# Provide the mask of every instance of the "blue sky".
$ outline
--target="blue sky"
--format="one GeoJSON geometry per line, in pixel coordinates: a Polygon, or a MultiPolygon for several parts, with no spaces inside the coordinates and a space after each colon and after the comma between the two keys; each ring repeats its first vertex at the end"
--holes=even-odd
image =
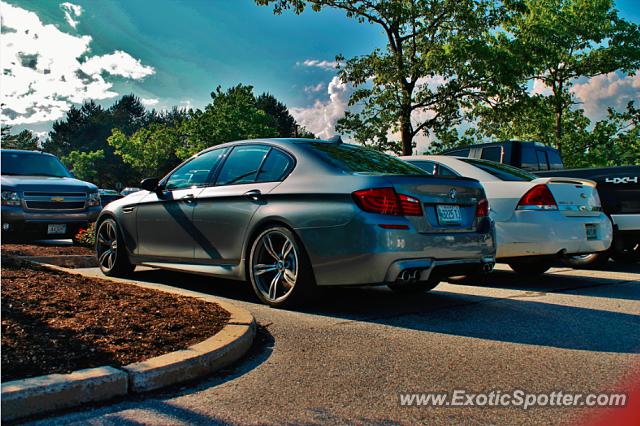
{"type": "MultiPolygon", "coordinates": [[[[384,45],[384,37],[374,26],[358,23],[338,11],[306,12],[299,17],[290,12],[274,17],[270,8],[256,6],[253,0],[147,0],[55,1],[33,0],[8,0],[0,5],[3,21],[3,82],[1,89],[4,103],[14,108],[3,119],[17,127],[45,131],[50,128],[51,120],[60,116],[71,104],[92,97],[107,105],[123,94],[133,92],[154,108],[166,108],[174,105],[202,107],[210,100],[209,94],[218,84],[227,87],[240,83],[254,85],[256,92],[268,91],[287,104],[303,124],[317,132],[328,132],[346,107],[349,89],[337,80],[329,63],[339,52],[347,57],[368,52],[384,45]],[[35,72],[19,64],[7,75],[6,52],[19,50],[26,44],[40,57],[35,72]],[[43,81],[57,73],[68,85],[54,90],[43,81]],[[27,34],[41,33],[36,40],[26,38],[21,32],[5,33],[6,28],[32,29],[27,34]],[[29,100],[18,99],[19,91],[10,92],[14,86],[28,88],[29,100]],[[71,74],[74,67],[82,70],[84,77],[78,80],[71,74]],[[15,44],[11,50],[4,45],[10,40],[15,44]],[[45,68],[52,63],[61,66],[45,68]]],[[[613,77],[599,82],[602,94],[594,111],[607,102],[606,89],[613,84],[623,85],[634,96],[640,92],[640,84],[613,77]]],[[[637,0],[619,0],[617,6],[623,16],[634,22],[640,21],[640,7],[637,0]]],[[[584,86],[583,93],[593,92],[593,86],[584,86]]]]}

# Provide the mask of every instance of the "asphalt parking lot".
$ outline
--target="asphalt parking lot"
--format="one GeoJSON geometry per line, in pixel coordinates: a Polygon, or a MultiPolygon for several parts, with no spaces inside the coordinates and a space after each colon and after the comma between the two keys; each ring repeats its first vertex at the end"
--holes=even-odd
{"type": "Polygon", "coordinates": [[[157,270],[137,271],[134,279],[204,293],[231,300],[251,311],[262,327],[251,355],[229,371],[181,388],[77,411],[37,422],[41,424],[314,424],[414,424],[418,423],[513,424],[575,423],[597,412],[579,408],[555,408],[401,407],[398,400],[401,392],[451,391],[458,388],[473,392],[521,389],[531,392],[570,391],[588,393],[619,389],[623,384],[638,380],[640,369],[640,265],[621,267],[611,264],[607,271],[555,268],[542,277],[522,278],[501,267],[482,282],[443,283],[431,292],[416,296],[397,295],[384,288],[327,289],[316,304],[302,311],[275,310],[259,304],[248,284],[157,270]]]}

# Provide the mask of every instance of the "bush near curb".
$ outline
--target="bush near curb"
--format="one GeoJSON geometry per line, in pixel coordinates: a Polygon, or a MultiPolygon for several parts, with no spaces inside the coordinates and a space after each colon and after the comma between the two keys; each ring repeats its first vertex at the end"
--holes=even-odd
{"type": "Polygon", "coordinates": [[[86,229],[81,229],[73,238],[74,244],[90,248],[92,248],[95,246],[96,238],[96,234],[95,223],[93,223],[86,229]]]}

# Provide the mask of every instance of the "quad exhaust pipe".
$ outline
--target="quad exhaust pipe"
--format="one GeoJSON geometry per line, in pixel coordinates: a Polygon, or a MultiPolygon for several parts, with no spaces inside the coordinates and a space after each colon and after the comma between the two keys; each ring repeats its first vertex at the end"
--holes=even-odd
{"type": "MultiPolygon", "coordinates": [[[[414,283],[419,281],[428,279],[432,271],[428,268],[417,268],[408,268],[401,271],[396,278],[396,282],[405,284],[414,283]],[[423,272],[427,272],[425,275],[427,276],[423,277],[423,272]]],[[[495,266],[495,261],[491,260],[483,261],[479,266],[481,270],[475,269],[475,273],[481,272],[487,274],[493,270],[495,266]]]]}
{"type": "Polygon", "coordinates": [[[402,271],[398,276],[397,280],[398,282],[411,283],[419,281],[421,278],[422,272],[428,270],[428,268],[409,268],[402,271]]]}
{"type": "Polygon", "coordinates": [[[495,266],[495,262],[488,262],[482,264],[482,271],[485,273],[489,273],[493,270],[495,266]]]}

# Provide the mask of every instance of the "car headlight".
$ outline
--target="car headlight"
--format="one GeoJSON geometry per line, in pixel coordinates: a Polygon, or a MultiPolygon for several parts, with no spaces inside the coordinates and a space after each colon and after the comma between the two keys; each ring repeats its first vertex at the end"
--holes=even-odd
{"type": "Polygon", "coordinates": [[[100,197],[99,193],[95,192],[96,193],[89,193],[87,202],[88,206],[98,206],[101,204],[100,197]]]}
{"type": "Polygon", "coordinates": [[[4,206],[20,206],[21,204],[21,199],[19,193],[14,191],[2,191],[1,194],[1,204],[4,206]]]}

